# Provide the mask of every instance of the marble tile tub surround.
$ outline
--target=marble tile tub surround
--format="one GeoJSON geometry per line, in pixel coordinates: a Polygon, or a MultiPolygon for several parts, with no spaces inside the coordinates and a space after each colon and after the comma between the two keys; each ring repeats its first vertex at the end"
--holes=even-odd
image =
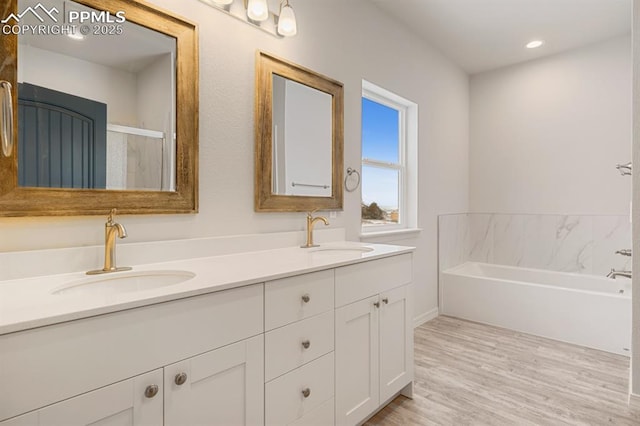
{"type": "MultiPolygon", "coordinates": [[[[125,240],[117,240],[117,266],[128,266],[231,254],[299,246],[305,241],[305,231],[230,236],[134,243],[127,244],[125,240]]],[[[0,253],[0,282],[7,280],[85,271],[102,267],[104,263],[104,245],[94,246],[0,253]]],[[[314,231],[315,242],[321,244],[345,241],[345,228],[334,228],[332,229],[319,229],[314,231]]]]}
{"type": "Polygon", "coordinates": [[[468,260],[513,266],[598,275],[606,275],[612,268],[628,270],[631,268],[631,258],[615,254],[616,250],[631,248],[631,226],[628,216],[594,215],[554,215],[490,214],[468,213],[468,214],[439,215],[439,270],[444,270],[468,260]]]}

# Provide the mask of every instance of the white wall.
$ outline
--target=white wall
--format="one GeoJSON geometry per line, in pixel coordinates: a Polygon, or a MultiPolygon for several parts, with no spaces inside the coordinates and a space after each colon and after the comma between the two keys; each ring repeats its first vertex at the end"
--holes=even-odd
{"type": "Polygon", "coordinates": [[[620,215],[629,214],[631,179],[620,176],[614,165],[631,161],[631,41],[629,35],[560,54],[472,76],[470,86],[470,208],[472,212],[547,214],[597,214],[620,215]]]}
{"type": "Polygon", "coordinates": [[[135,74],[87,61],[31,46],[19,44],[18,81],[34,84],[107,104],[107,122],[112,123],[133,126],[137,125],[136,96],[136,78],[135,74]]]}
{"type": "MultiPolygon", "coordinates": [[[[421,315],[437,307],[437,214],[468,211],[468,76],[423,41],[413,36],[366,0],[350,0],[297,1],[294,5],[299,26],[299,35],[290,39],[277,39],[213,9],[196,0],[152,0],[158,5],[199,23],[200,57],[200,174],[199,179],[200,213],[196,215],[129,216],[118,219],[127,226],[129,242],[240,234],[303,230],[305,221],[302,213],[255,213],[253,207],[253,125],[255,50],[260,49],[288,59],[343,82],[345,90],[345,167],[360,168],[360,134],[361,82],[363,78],[419,104],[419,152],[420,210],[419,225],[424,231],[410,238],[387,240],[417,246],[415,267],[416,297],[415,315],[421,315]]],[[[104,217],[70,218],[0,218],[0,251],[103,244],[104,217]]],[[[331,227],[345,227],[348,239],[358,240],[360,228],[360,194],[346,192],[345,210],[331,221],[331,227]]]]}
{"type": "MultiPolygon", "coordinates": [[[[633,83],[633,161],[636,166],[633,172],[633,207],[632,211],[633,221],[632,227],[633,239],[633,250],[634,254],[632,270],[640,271],[640,250],[640,170],[637,166],[640,162],[640,114],[637,114],[640,110],[640,0],[634,0],[633,9],[633,83]]],[[[636,395],[637,402],[640,402],[640,282],[637,278],[633,280],[632,295],[632,357],[631,392],[636,395]]]]}

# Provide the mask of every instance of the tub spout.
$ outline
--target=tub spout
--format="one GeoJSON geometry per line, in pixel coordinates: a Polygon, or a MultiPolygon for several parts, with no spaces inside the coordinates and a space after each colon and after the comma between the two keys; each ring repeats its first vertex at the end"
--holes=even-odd
{"type": "Polygon", "coordinates": [[[632,272],[630,271],[618,271],[612,268],[610,272],[607,275],[608,278],[612,278],[614,279],[620,276],[631,279],[632,277],[632,272]]]}

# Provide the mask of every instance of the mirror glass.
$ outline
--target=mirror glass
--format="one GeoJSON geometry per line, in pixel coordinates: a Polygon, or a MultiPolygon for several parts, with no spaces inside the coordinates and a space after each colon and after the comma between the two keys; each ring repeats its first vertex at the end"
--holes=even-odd
{"type": "Polygon", "coordinates": [[[72,1],[53,0],[18,0],[18,11],[32,10],[36,12],[23,14],[20,25],[40,25],[44,9],[57,11],[55,18],[74,29],[67,34],[36,34],[25,32],[18,34],[18,185],[22,187],[159,191],[176,191],[176,39],[145,27],[113,15],[99,20],[92,18],[81,23],[78,17],[96,10],[72,1]]]}
{"type": "Polygon", "coordinates": [[[332,95],[273,73],[273,98],[272,133],[273,137],[272,150],[273,169],[272,180],[274,194],[298,196],[331,197],[332,184],[332,95]]]}
{"type": "Polygon", "coordinates": [[[312,70],[258,50],[256,57],[255,138],[255,166],[254,207],[257,212],[281,212],[343,209],[343,165],[344,133],[343,124],[344,96],[342,83],[312,70]]]}

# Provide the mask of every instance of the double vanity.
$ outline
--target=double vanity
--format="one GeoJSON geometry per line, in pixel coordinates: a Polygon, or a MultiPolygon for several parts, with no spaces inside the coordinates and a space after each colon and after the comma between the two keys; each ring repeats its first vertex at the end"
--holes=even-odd
{"type": "Polygon", "coordinates": [[[308,249],[289,247],[135,266],[133,270],[90,277],[82,273],[34,277],[0,282],[0,395],[0,425],[217,425],[351,425],[361,423],[400,392],[411,397],[413,376],[413,342],[411,305],[412,248],[396,246],[339,242],[308,249]]]}
{"type": "MultiPolygon", "coordinates": [[[[307,248],[278,235],[220,237],[226,250],[212,249],[206,238],[175,242],[163,241],[122,246],[132,271],[115,264],[114,238],[125,236],[124,228],[113,221],[113,210],[107,222],[104,267],[96,270],[99,250],[95,247],[70,248],[33,254],[0,252],[0,426],[49,425],[355,425],[363,422],[400,392],[411,397],[413,380],[412,285],[412,247],[339,242],[313,247],[312,225],[327,218],[307,216],[307,248]],[[240,250],[238,240],[255,241],[240,250]]],[[[116,206],[121,214],[194,214],[198,212],[199,74],[208,77],[211,71],[199,68],[198,25],[146,2],[125,0],[67,0],[54,11],[126,15],[126,32],[111,39],[118,60],[143,39],[144,61],[106,67],[113,73],[125,76],[131,87],[100,78],[88,52],[107,52],[97,37],[88,37],[82,50],[76,41],[10,34],[0,39],[0,51],[6,59],[0,66],[0,146],[0,217],[106,215],[106,206],[116,206]],[[91,105],[91,131],[63,134],[54,129],[78,129],[68,124],[90,109],[81,105],[91,105]],[[76,145],[93,154],[73,161],[66,156],[76,145]],[[147,46],[162,46],[154,63],[147,63],[147,46]],[[152,164],[128,168],[140,158],[158,160],[152,164]],[[36,60],[44,55],[51,58],[43,68],[36,60]],[[146,106],[120,117],[131,105],[146,106]],[[139,83],[158,80],[157,88],[139,83]],[[86,92],[76,81],[88,81],[86,92]]],[[[272,213],[344,210],[344,90],[341,82],[265,52],[256,52],[255,92],[254,211],[272,213]]],[[[7,0],[4,11],[15,16],[31,4],[26,0],[7,0]]],[[[204,165],[209,168],[229,159],[216,156],[204,165]]],[[[193,229],[189,235],[211,235],[211,229],[193,229]]],[[[226,205],[217,197],[207,210],[226,205]]]]}

